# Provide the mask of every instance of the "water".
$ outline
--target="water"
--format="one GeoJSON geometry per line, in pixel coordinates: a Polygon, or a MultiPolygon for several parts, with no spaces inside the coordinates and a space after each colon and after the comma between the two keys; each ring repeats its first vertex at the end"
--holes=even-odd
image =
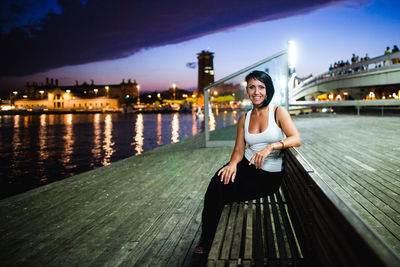
{"type": "MultiPolygon", "coordinates": [[[[178,142],[183,139],[203,131],[204,123],[199,122],[193,114],[181,114],[177,113],[167,114],[53,114],[31,115],[6,115],[0,116],[0,199],[23,192],[30,189],[72,176],[79,173],[103,166],[127,157],[140,154],[146,151],[165,144],[178,142]]],[[[220,128],[236,122],[237,115],[231,114],[224,114],[211,120],[210,129],[220,128]]]]}

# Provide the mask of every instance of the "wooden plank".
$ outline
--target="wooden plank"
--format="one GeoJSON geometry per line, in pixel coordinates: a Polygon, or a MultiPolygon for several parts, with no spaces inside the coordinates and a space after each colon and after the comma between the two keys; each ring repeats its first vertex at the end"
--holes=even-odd
{"type": "Polygon", "coordinates": [[[209,260],[213,260],[215,261],[219,259],[220,257],[220,253],[226,229],[230,211],[230,205],[225,205],[221,214],[216,232],[214,238],[208,257],[209,260]]]}
{"type": "Polygon", "coordinates": [[[264,228],[266,229],[265,234],[265,240],[267,240],[267,246],[264,248],[266,249],[265,254],[268,259],[276,259],[277,257],[275,245],[275,236],[273,232],[273,229],[271,217],[271,207],[270,196],[268,196],[263,198],[264,209],[264,228]]]}
{"type": "Polygon", "coordinates": [[[253,235],[254,257],[255,265],[258,266],[262,266],[264,262],[264,253],[263,238],[263,234],[262,213],[262,207],[260,202],[260,198],[256,198],[255,202],[255,204],[253,200],[253,205],[255,205],[255,217],[253,217],[254,223],[253,222],[254,230],[253,235]]]}
{"type": "Polygon", "coordinates": [[[235,202],[231,204],[231,206],[228,223],[227,224],[225,235],[223,240],[223,244],[220,256],[220,259],[225,260],[227,260],[226,261],[230,259],[230,253],[232,245],[233,235],[236,222],[237,218],[238,208],[238,204],[235,202]]]}
{"type": "Polygon", "coordinates": [[[295,233],[292,231],[294,230],[291,226],[289,219],[289,216],[286,205],[284,204],[283,199],[280,192],[279,192],[275,194],[277,198],[277,201],[281,216],[282,216],[283,224],[283,228],[286,234],[290,253],[288,253],[290,259],[291,258],[299,259],[300,257],[301,252],[299,252],[299,248],[296,244],[295,237],[295,233]]]}
{"type": "MultiPolygon", "coordinates": [[[[244,254],[243,258],[244,260],[251,259],[252,259],[253,255],[253,205],[252,201],[247,201],[246,220],[245,240],[244,254]]],[[[244,261],[243,264],[245,264],[244,261]]]]}
{"type": "Polygon", "coordinates": [[[286,265],[287,263],[288,257],[285,245],[285,242],[281,225],[282,224],[279,211],[278,208],[279,208],[278,203],[277,204],[275,193],[271,198],[271,203],[273,219],[274,227],[275,231],[275,235],[277,239],[278,248],[279,252],[277,254],[279,253],[279,257],[282,264],[286,265]]]}
{"type": "Polygon", "coordinates": [[[244,212],[245,206],[244,202],[240,202],[237,215],[237,219],[234,231],[233,241],[232,245],[231,254],[231,259],[235,259],[233,260],[239,259],[242,240],[242,236],[244,220],[244,212]]]}

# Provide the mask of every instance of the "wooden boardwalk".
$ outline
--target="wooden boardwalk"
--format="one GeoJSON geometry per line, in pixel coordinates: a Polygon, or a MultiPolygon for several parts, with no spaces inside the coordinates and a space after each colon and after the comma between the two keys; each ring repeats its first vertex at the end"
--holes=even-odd
{"type": "MultiPolygon", "coordinates": [[[[219,167],[229,159],[232,148],[203,148],[204,135],[200,134],[176,144],[171,144],[122,161],[8,198],[0,201],[0,266],[100,266],[190,266],[191,252],[198,238],[203,197],[210,178],[219,167]]],[[[303,144],[300,151],[322,177],[379,235],[400,256],[400,146],[399,117],[378,117],[334,116],[321,118],[296,118],[295,122],[301,132],[303,144]]]]}

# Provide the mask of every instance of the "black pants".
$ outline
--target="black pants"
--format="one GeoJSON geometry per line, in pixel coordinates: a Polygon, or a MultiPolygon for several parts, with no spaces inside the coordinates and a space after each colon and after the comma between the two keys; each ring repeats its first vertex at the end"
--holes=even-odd
{"type": "Polygon", "coordinates": [[[272,194],[278,190],[282,182],[282,172],[267,172],[263,170],[255,168],[253,164],[249,166],[248,160],[244,157],[237,165],[237,171],[235,181],[234,183],[225,184],[220,181],[220,176],[217,175],[218,171],[215,174],[211,180],[206,193],[204,202],[204,206],[202,214],[202,232],[200,242],[203,247],[207,249],[211,247],[212,242],[224,205],[228,203],[249,200],[259,197],[272,194]]]}

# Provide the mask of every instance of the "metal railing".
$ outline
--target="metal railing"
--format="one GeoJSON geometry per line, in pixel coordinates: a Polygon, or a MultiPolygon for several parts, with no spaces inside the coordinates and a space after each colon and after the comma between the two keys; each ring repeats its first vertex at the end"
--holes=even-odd
{"type": "Polygon", "coordinates": [[[307,79],[302,83],[300,83],[293,91],[289,92],[289,96],[291,97],[308,88],[315,85],[328,81],[340,79],[356,75],[367,73],[371,73],[375,72],[388,70],[396,68],[400,68],[400,62],[396,64],[391,63],[394,60],[400,58],[400,52],[397,52],[386,55],[380,56],[364,61],[339,67],[326,72],[314,77],[307,79]],[[376,64],[373,68],[369,65],[376,64]]]}

